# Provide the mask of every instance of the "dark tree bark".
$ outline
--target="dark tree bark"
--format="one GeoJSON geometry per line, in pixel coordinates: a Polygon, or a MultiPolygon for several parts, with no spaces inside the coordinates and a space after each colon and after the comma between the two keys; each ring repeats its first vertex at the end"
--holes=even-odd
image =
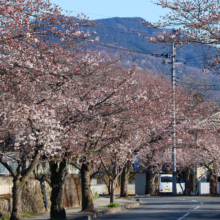
{"type": "Polygon", "coordinates": [[[82,211],[89,210],[94,210],[94,206],[91,193],[91,187],[90,189],[91,184],[90,175],[90,163],[83,163],[81,167],[81,181],[82,199],[82,211]]]}
{"type": "Polygon", "coordinates": [[[120,197],[128,197],[128,184],[129,178],[131,167],[131,163],[132,162],[128,161],[123,169],[121,176],[121,182],[120,193],[120,197]]]}
{"type": "Polygon", "coordinates": [[[64,195],[64,186],[66,177],[68,173],[67,167],[68,163],[66,159],[63,159],[60,163],[58,167],[58,165],[55,161],[51,161],[50,163],[51,179],[51,185],[52,189],[51,196],[51,203],[50,218],[57,219],[66,219],[66,213],[63,205],[64,195]]]}
{"type": "Polygon", "coordinates": [[[190,172],[190,168],[186,168],[185,172],[184,173],[184,178],[185,186],[184,195],[188,195],[186,194],[189,193],[189,184],[190,172]]]}
{"type": "Polygon", "coordinates": [[[111,181],[111,190],[110,199],[110,203],[114,203],[115,201],[115,191],[116,181],[111,181]]]}
{"type": "Polygon", "coordinates": [[[21,197],[23,186],[28,178],[29,178],[29,176],[33,171],[39,162],[40,154],[39,150],[36,150],[32,161],[28,168],[24,171],[22,171],[23,164],[22,160],[23,162],[22,158],[19,160],[17,160],[18,166],[15,172],[9,164],[4,160],[2,156],[0,156],[0,163],[6,167],[6,168],[10,173],[13,178],[13,187],[12,191],[13,195],[12,212],[10,219],[11,220],[20,220],[21,218],[21,201],[22,203],[21,197]]]}
{"type": "Polygon", "coordinates": [[[111,192],[111,182],[109,178],[109,181],[107,182],[109,182],[107,186],[108,190],[108,193],[110,196],[111,192]]]}
{"type": "Polygon", "coordinates": [[[144,193],[148,194],[153,195],[155,194],[155,185],[154,185],[156,173],[153,172],[153,167],[151,166],[149,166],[147,174],[146,188],[146,192],[144,193]]]}
{"type": "Polygon", "coordinates": [[[12,190],[13,196],[13,205],[12,212],[10,220],[16,220],[21,219],[21,207],[22,199],[21,201],[22,188],[24,184],[25,183],[20,182],[20,180],[18,179],[13,179],[13,186],[12,190]]]}
{"type": "Polygon", "coordinates": [[[210,194],[213,195],[217,195],[219,193],[218,190],[218,176],[216,174],[215,169],[209,169],[210,171],[210,194]]]}
{"type": "Polygon", "coordinates": [[[123,170],[122,169],[119,173],[117,164],[116,162],[114,169],[114,173],[115,175],[111,178],[110,183],[111,192],[110,195],[110,203],[114,203],[115,201],[115,189],[117,182],[117,181],[123,170]]]}
{"type": "MultiPolygon", "coordinates": [[[[114,172],[110,173],[105,164],[103,160],[101,159],[103,158],[100,158],[104,167],[105,170],[110,180],[111,189],[110,198],[110,203],[114,203],[115,199],[115,189],[117,181],[123,170],[122,168],[119,172],[117,160],[116,158],[115,161],[114,166],[112,171],[114,172]]],[[[118,154],[115,154],[115,159],[117,155],[118,154]]]]}

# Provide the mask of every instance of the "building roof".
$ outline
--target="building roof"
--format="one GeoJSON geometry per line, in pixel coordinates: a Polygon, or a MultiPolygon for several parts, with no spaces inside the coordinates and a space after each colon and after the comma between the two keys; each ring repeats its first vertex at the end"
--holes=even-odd
{"type": "Polygon", "coordinates": [[[193,125],[193,129],[200,130],[206,129],[209,130],[220,130],[220,112],[218,112],[209,117],[201,121],[194,126],[193,125]]]}

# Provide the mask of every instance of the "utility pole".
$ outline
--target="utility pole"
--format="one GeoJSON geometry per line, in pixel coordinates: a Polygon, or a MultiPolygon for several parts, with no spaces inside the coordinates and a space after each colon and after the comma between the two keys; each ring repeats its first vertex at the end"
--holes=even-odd
{"type": "MultiPolygon", "coordinates": [[[[177,177],[176,166],[176,144],[177,146],[176,137],[176,79],[175,68],[175,64],[184,64],[187,62],[183,62],[185,63],[175,61],[176,53],[175,49],[175,45],[176,44],[172,43],[172,49],[171,62],[168,62],[168,64],[172,64],[171,77],[171,81],[173,100],[173,120],[172,124],[173,132],[173,136],[172,155],[172,193],[173,195],[177,195],[176,182],[177,177]]],[[[164,54],[154,54],[154,56],[165,56],[166,58],[170,57],[168,56],[170,55],[162,53],[164,54]]],[[[163,60],[162,64],[166,64],[165,60],[163,60]]]]}
{"type": "Polygon", "coordinates": [[[172,194],[175,195],[177,194],[176,187],[176,176],[177,178],[176,169],[176,111],[175,107],[176,103],[176,94],[175,90],[176,84],[175,86],[176,81],[175,70],[175,46],[173,42],[172,45],[172,54],[171,58],[172,68],[172,77],[171,75],[172,83],[173,101],[173,138],[172,155],[172,190],[172,194]]]}
{"type": "MultiPolygon", "coordinates": [[[[176,144],[177,146],[176,137],[176,79],[175,68],[175,64],[185,64],[185,61],[184,63],[175,61],[176,53],[175,49],[175,45],[176,44],[172,43],[172,49],[171,62],[168,62],[168,64],[172,64],[171,77],[171,81],[173,100],[173,123],[172,121],[173,136],[172,155],[172,193],[173,195],[177,195],[176,182],[177,177],[176,166],[176,144]]],[[[168,57],[168,54],[162,54],[159,56],[164,56],[168,57]]],[[[163,60],[162,64],[166,64],[165,60],[163,60]]]]}

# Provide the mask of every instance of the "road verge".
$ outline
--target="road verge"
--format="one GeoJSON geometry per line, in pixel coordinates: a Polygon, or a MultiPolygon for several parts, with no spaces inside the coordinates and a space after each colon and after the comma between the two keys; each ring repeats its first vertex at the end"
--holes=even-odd
{"type": "Polygon", "coordinates": [[[140,205],[140,201],[138,201],[138,202],[126,204],[127,205],[122,205],[118,207],[112,208],[108,208],[104,210],[100,211],[90,214],[85,215],[77,218],[72,218],[69,220],[91,220],[96,219],[100,217],[114,213],[115,213],[125,210],[132,208],[138,207],[140,205]]]}

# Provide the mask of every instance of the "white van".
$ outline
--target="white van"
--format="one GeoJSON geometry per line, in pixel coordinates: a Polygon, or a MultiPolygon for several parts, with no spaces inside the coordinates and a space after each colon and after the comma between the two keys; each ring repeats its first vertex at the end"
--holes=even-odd
{"type": "Polygon", "coordinates": [[[155,180],[156,188],[156,192],[161,193],[172,193],[172,174],[160,174],[156,176],[155,180]]]}

